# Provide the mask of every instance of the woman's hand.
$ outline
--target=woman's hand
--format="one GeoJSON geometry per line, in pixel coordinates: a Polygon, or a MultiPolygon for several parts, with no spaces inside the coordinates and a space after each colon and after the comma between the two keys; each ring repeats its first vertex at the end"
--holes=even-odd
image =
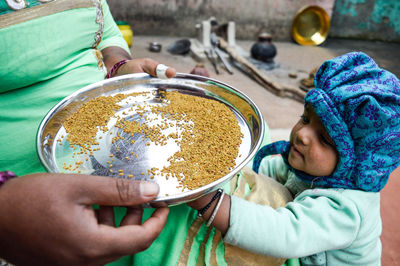
{"type": "Polygon", "coordinates": [[[142,209],[140,205],[154,199],[159,191],[158,185],[154,183],[85,175],[49,174],[34,174],[7,181],[0,189],[0,256],[13,264],[50,265],[96,265],[108,263],[125,255],[133,254],[148,248],[161,232],[166,222],[169,210],[165,208],[157,209],[150,218],[142,224],[142,209]],[[92,207],[93,203],[103,206],[130,206],[119,228],[114,227],[112,208],[108,207],[95,211],[92,207]]]}
{"type": "MultiPolygon", "coordinates": [[[[148,58],[141,58],[139,59],[133,59],[129,61],[120,67],[116,73],[116,76],[133,73],[142,73],[144,72],[149,74],[152,76],[157,77],[156,69],[159,64],[158,62],[152,59],[148,58]]],[[[164,74],[168,77],[166,78],[171,78],[175,76],[177,71],[173,68],[169,67],[164,74]]]]}
{"type": "MultiPolygon", "coordinates": [[[[117,76],[134,73],[147,73],[152,76],[157,77],[156,70],[157,66],[159,63],[153,59],[147,58],[131,59],[130,55],[123,49],[119,47],[108,47],[101,51],[103,55],[103,60],[105,63],[108,71],[118,62],[125,59],[130,60],[124,64],[120,67],[118,69],[113,76],[117,76]]],[[[169,78],[173,78],[176,74],[176,70],[169,67],[166,71],[165,75],[169,78]]]]}

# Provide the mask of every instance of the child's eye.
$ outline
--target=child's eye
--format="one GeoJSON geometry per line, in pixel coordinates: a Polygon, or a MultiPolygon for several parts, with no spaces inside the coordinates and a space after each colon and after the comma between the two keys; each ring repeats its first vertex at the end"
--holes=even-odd
{"type": "Polygon", "coordinates": [[[335,145],[333,141],[328,137],[323,134],[322,133],[321,138],[322,142],[333,147],[335,147],[335,145]]]}
{"type": "Polygon", "coordinates": [[[302,116],[301,114],[301,119],[304,124],[306,124],[310,122],[309,118],[307,117],[303,114],[302,116]]]}

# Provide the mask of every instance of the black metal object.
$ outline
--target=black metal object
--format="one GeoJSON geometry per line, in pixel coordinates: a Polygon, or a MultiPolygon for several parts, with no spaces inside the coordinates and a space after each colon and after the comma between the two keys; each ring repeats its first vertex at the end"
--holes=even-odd
{"type": "Polygon", "coordinates": [[[251,48],[251,56],[255,59],[268,63],[269,63],[273,62],[273,58],[276,56],[277,52],[276,46],[272,44],[272,38],[270,34],[266,33],[261,33],[258,38],[258,40],[251,48]]]}
{"type": "Polygon", "coordinates": [[[181,39],[171,44],[168,48],[168,52],[175,55],[183,55],[189,53],[190,49],[191,43],[189,39],[181,39]]]}

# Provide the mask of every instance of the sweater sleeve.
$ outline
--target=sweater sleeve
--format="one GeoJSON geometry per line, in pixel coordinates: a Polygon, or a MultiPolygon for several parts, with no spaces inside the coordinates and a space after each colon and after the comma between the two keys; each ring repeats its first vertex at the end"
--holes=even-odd
{"type": "Polygon", "coordinates": [[[316,189],[305,191],[296,198],[294,202],[290,202],[284,207],[275,210],[268,206],[257,205],[236,197],[232,197],[230,217],[230,227],[224,238],[225,242],[248,250],[252,252],[276,257],[289,258],[303,257],[324,251],[344,248],[350,245],[356,237],[360,227],[361,219],[356,204],[340,191],[329,189],[316,189]]]}
{"type": "Polygon", "coordinates": [[[262,160],[260,165],[259,172],[261,174],[263,174],[274,179],[280,183],[283,184],[287,181],[289,169],[288,168],[280,155],[277,156],[267,157],[262,160]]]}
{"type": "Polygon", "coordinates": [[[102,3],[102,7],[104,19],[104,23],[103,34],[102,39],[98,46],[98,49],[101,50],[111,46],[117,46],[122,48],[128,52],[130,54],[130,50],[119,29],[114,20],[107,3],[105,0],[102,0],[101,3],[102,3]]]}

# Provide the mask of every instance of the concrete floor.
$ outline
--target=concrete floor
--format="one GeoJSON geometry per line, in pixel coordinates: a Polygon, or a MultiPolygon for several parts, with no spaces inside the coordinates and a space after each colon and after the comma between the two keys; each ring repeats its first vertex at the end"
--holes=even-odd
{"type": "MultiPolygon", "coordinates": [[[[301,78],[307,77],[311,70],[320,66],[324,61],[351,51],[361,51],[367,53],[382,67],[400,77],[399,61],[400,57],[400,44],[352,40],[328,39],[322,46],[314,47],[302,46],[289,42],[274,42],[278,52],[274,62],[280,66],[276,69],[265,73],[272,80],[284,84],[298,85],[301,78]],[[297,79],[290,78],[288,73],[296,73],[297,79]]],[[[303,110],[303,104],[292,99],[278,97],[257,83],[239,70],[235,68],[233,76],[223,71],[220,75],[217,75],[209,61],[204,61],[206,67],[213,78],[231,85],[246,94],[257,104],[270,128],[272,140],[288,139],[292,127],[297,121],[303,110]]],[[[383,232],[382,236],[383,252],[382,265],[400,265],[400,213],[397,206],[400,201],[400,194],[395,192],[400,191],[400,167],[392,175],[386,187],[381,192],[381,210],[383,222],[383,232]]],[[[135,36],[131,50],[134,58],[149,57],[177,69],[178,72],[189,73],[197,63],[191,55],[171,55],[167,50],[168,46],[180,38],[153,36],[135,36]],[[148,51],[149,43],[154,41],[160,43],[163,49],[159,54],[148,51]]],[[[254,41],[237,41],[238,46],[245,51],[249,51],[254,41]]]]}

